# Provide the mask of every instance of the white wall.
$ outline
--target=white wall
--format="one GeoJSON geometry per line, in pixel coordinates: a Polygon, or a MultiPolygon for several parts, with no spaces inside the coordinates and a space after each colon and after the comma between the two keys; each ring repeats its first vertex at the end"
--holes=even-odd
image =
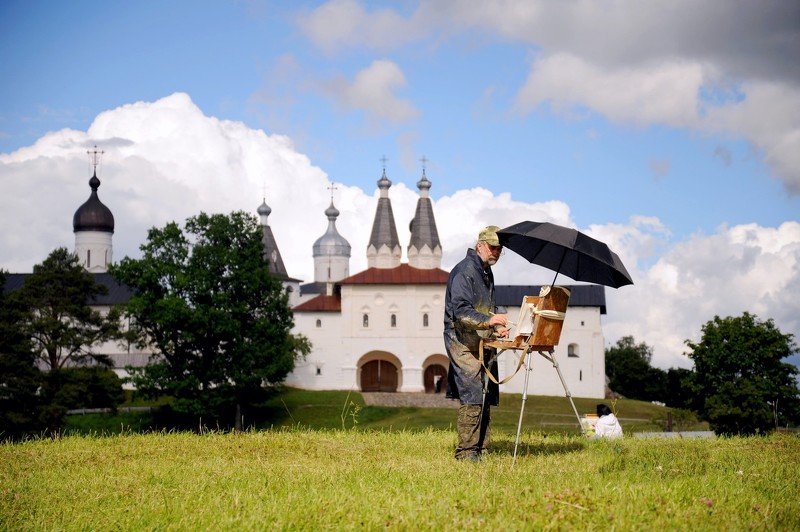
{"type": "MultiPolygon", "coordinates": [[[[287,385],[310,389],[359,389],[358,368],[365,355],[378,351],[398,357],[400,365],[400,391],[423,391],[423,364],[432,354],[446,355],[442,336],[444,287],[440,285],[343,285],[342,290],[342,312],[299,312],[295,314],[295,331],[305,334],[313,344],[312,352],[305,361],[301,361],[287,379],[287,385]],[[428,328],[422,325],[423,313],[428,313],[428,328]],[[369,315],[369,326],[363,327],[363,314],[369,315]],[[396,316],[396,327],[391,327],[391,314],[396,316]],[[322,327],[315,326],[318,319],[322,327]]],[[[569,307],[555,355],[571,393],[577,397],[603,398],[605,389],[604,344],[598,307],[569,307]],[[568,344],[575,344],[578,357],[568,357],[568,344]]],[[[549,361],[534,352],[528,394],[563,396],[565,393],[555,369],[549,361]]],[[[518,352],[505,352],[500,359],[500,377],[508,375],[516,368],[518,352]]],[[[502,393],[522,393],[525,373],[521,372],[501,388],[502,393]]],[[[519,307],[510,307],[508,312],[514,317],[519,311],[519,307]]]]}

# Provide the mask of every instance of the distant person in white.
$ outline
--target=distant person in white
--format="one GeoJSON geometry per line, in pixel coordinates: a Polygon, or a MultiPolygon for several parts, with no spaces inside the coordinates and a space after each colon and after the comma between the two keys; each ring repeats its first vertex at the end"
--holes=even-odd
{"type": "Polygon", "coordinates": [[[595,425],[595,437],[600,438],[619,438],[623,436],[623,432],[618,420],[609,407],[604,404],[598,404],[596,408],[598,419],[595,425]]]}

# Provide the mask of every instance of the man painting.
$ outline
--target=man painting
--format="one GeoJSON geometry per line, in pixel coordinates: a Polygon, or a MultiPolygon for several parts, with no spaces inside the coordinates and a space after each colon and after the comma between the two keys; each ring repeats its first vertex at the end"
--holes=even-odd
{"type": "MultiPolygon", "coordinates": [[[[483,377],[480,356],[491,355],[488,348],[486,353],[478,353],[481,337],[488,338],[493,332],[502,337],[507,335],[507,315],[495,313],[494,282],[491,266],[495,264],[501,255],[502,249],[497,234],[498,226],[488,226],[479,233],[475,249],[468,249],[465,258],[454,267],[449,276],[445,297],[444,340],[450,361],[448,376],[447,397],[460,399],[461,405],[458,412],[457,427],[459,440],[455,455],[456,459],[478,461],[487,447],[490,418],[490,405],[498,406],[499,401],[499,386],[483,377]]],[[[497,378],[497,363],[492,361],[489,368],[497,378]]]]}

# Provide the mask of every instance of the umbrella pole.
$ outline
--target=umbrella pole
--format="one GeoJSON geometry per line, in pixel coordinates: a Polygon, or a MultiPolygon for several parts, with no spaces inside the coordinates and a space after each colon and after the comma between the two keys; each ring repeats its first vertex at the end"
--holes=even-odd
{"type": "Polygon", "coordinates": [[[562,256],[561,258],[552,283],[551,284],[551,290],[555,283],[556,279],[560,271],[560,269],[563,263],[566,254],[566,250],[565,248],[562,252],[562,256]]]}
{"type": "Polygon", "coordinates": [[[530,370],[531,372],[531,351],[528,349],[526,356],[526,368],[522,400],[517,430],[512,463],[512,468],[515,463],[517,454],[517,450],[520,438],[521,428],[523,417],[524,408],[526,403],[530,370]]]}

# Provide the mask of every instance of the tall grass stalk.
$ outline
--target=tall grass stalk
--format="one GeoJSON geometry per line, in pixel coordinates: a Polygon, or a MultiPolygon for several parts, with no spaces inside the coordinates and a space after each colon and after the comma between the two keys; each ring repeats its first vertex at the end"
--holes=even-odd
{"type": "Polygon", "coordinates": [[[112,436],[75,436],[0,445],[0,530],[157,529],[418,529],[461,530],[491,527],[498,530],[603,529],[765,529],[800,530],[800,438],[786,435],[722,439],[625,439],[614,441],[589,441],[577,436],[524,432],[515,468],[511,469],[514,432],[496,432],[493,451],[479,464],[453,461],[454,431],[428,429],[421,431],[313,430],[293,428],[268,431],[128,434],[112,436]]]}

